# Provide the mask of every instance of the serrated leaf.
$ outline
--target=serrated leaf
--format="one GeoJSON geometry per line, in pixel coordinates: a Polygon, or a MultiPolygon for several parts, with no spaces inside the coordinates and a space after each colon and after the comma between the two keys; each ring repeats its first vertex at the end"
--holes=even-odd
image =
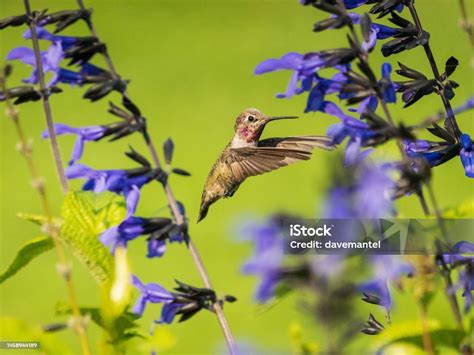
{"type": "Polygon", "coordinates": [[[67,243],[78,260],[83,263],[98,283],[103,284],[110,281],[113,270],[114,261],[110,251],[97,239],[105,230],[122,222],[126,214],[126,207],[124,198],[116,194],[109,192],[97,194],[87,191],[82,191],[78,192],[70,192],[66,196],[61,209],[61,214],[63,221],[61,228],[61,235],[63,240],[67,243]]]}
{"type": "Polygon", "coordinates": [[[51,238],[46,236],[43,236],[32,239],[21,247],[17,253],[14,259],[10,265],[0,276],[0,284],[11,277],[15,275],[16,273],[27,265],[35,258],[41,254],[53,248],[54,244],[51,238]]]}

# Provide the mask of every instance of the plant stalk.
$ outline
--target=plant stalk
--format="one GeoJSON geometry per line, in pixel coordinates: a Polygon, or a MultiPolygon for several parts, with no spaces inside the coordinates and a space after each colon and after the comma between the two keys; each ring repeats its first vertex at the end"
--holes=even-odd
{"type": "Polygon", "coordinates": [[[472,21],[470,17],[467,9],[466,0],[459,0],[459,6],[461,11],[462,21],[462,27],[468,36],[471,47],[474,47],[474,29],[472,21]]]}
{"type": "MultiPolygon", "coordinates": [[[[237,354],[236,344],[228,322],[221,306],[217,301],[213,306],[221,328],[224,334],[230,354],[237,354]]],[[[190,237],[187,246],[194,263],[206,288],[212,289],[212,284],[208,273],[206,269],[195,244],[190,237]]],[[[180,225],[186,223],[185,218],[179,208],[171,186],[166,182],[164,185],[164,190],[170,207],[177,224],[180,225]]],[[[161,163],[154,145],[147,132],[145,130],[142,134],[155,166],[161,169],[161,163]]],[[[102,53],[109,70],[112,76],[115,80],[119,79],[120,77],[106,48],[105,48],[102,53]]],[[[95,38],[99,39],[96,29],[92,21],[88,20],[87,23],[91,33],[95,38]]],[[[76,0],[81,10],[86,10],[83,0],[76,0]]],[[[124,90],[123,96],[128,99],[128,94],[124,90]]]]}
{"type": "Polygon", "coordinates": [[[50,137],[51,147],[56,168],[60,183],[64,194],[68,192],[68,182],[65,174],[54,125],[51,108],[49,101],[48,89],[47,88],[45,82],[41,53],[39,45],[36,27],[36,21],[33,17],[30,5],[29,0],[24,0],[25,12],[29,19],[29,25],[35,58],[36,64],[36,72],[40,89],[41,97],[47,125],[48,132],[50,137]]]}
{"type": "MultiPolygon", "coordinates": [[[[441,98],[447,115],[446,124],[449,125],[453,132],[458,143],[462,134],[457,123],[454,113],[449,100],[446,96],[444,90],[444,85],[441,79],[441,76],[429,42],[428,40],[423,46],[426,56],[432,70],[433,75],[441,89],[438,94],[441,98]]],[[[424,31],[414,3],[414,1],[410,1],[408,6],[413,20],[420,36],[422,35],[424,31]]]]}
{"type": "MultiPolygon", "coordinates": [[[[448,291],[452,289],[453,283],[449,272],[444,272],[442,275],[446,283],[447,297],[455,317],[456,322],[459,328],[464,331],[463,326],[461,313],[456,295],[448,291]]],[[[445,241],[449,241],[448,235],[444,221],[439,209],[436,197],[434,191],[430,182],[427,182],[427,187],[437,221],[445,241]]],[[[449,101],[445,96],[443,91],[440,92],[446,110],[448,122],[451,124],[454,130],[460,138],[460,132],[452,109],[449,101]]],[[[429,44],[424,45],[426,54],[430,63],[436,79],[441,85],[440,75],[429,44]]],[[[394,122],[387,105],[384,101],[380,94],[378,94],[381,104],[388,122],[394,128],[394,122]]],[[[423,30],[412,0],[410,4],[410,9],[417,27],[421,35],[423,30]]],[[[417,194],[426,216],[430,214],[426,201],[421,192],[417,194]]],[[[361,48],[359,39],[353,25],[349,24],[350,31],[359,48],[361,48]]],[[[407,157],[399,138],[397,141],[403,160],[408,161],[407,157]]],[[[367,56],[362,55],[358,58],[368,64],[367,56]]],[[[341,7],[344,5],[340,3],[341,7]]]]}
{"type": "MultiPolygon", "coordinates": [[[[391,128],[395,128],[396,126],[387,104],[384,100],[383,95],[379,92],[377,92],[377,97],[381,105],[387,120],[391,128]]],[[[416,193],[425,216],[429,215],[430,211],[425,199],[421,187],[416,193]]],[[[397,137],[396,142],[399,151],[403,161],[409,164],[409,160],[403,147],[403,143],[399,137],[397,137]]],[[[354,27],[352,23],[348,25],[351,34],[358,48],[362,48],[360,40],[354,27]]],[[[363,53],[364,54],[359,55],[359,60],[365,63],[368,68],[370,68],[370,63],[369,65],[367,54],[363,53]]],[[[339,2],[340,6],[346,11],[344,4],[339,2]]]]}
{"type": "MultiPolygon", "coordinates": [[[[445,124],[450,126],[458,142],[460,141],[461,132],[458,126],[453,110],[449,101],[444,92],[444,87],[440,78],[440,74],[432,51],[428,40],[423,46],[427,59],[430,64],[433,74],[438,83],[442,87],[439,93],[446,111],[447,118],[446,119],[445,124]]],[[[450,272],[443,272],[442,275],[445,281],[446,287],[446,294],[454,315],[454,317],[459,328],[464,331],[461,312],[456,295],[451,291],[453,285],[450,272]]],[[[430,182],[427,187],[437,220],[446,243],[449,243],[449,238],[444,221],[440,211],[434,191],[430,182]]],[[[424,31],[413,0],[408,5],[411,15],[419,33],[420,36],[424,31]]]]}
{"type": "Polygon", "coordinates": [[[422,332],[422,337],[423,345],[425,352],[429,355],[433,355],[434,353],[433,347],[430,334],[428,320],[427,310],[425,305],[420,302],[419,302],[418,306],[420,311],[420,315],[422,332]]]}
{"type": "Polygon", "coordinates": [[[71,277],[71,269],[67,262],[58,227],[54,224],[53,215],[43,179],[39,175],[38,170],[32,156],[32,150],[31,145],[27,139],[20,121],[18,111],[13,105],[8,94],[6,83],[6,79],[3,75],[0,79],[0,86],[5,94],[5,102],[7,107],[6,114],[13,122],[19,141],[19,151],[26,161],[30,175],[32,179],[32,185],[38,193],[47,222],[46,231],[53,241],[58,261],[57,268],[59,273],[65,281],[70,306],[73,314],[73,326],[79,338],[83,355],[90,355],[90,350],[85,327],[80,311],[74,286],[71,277]]]}

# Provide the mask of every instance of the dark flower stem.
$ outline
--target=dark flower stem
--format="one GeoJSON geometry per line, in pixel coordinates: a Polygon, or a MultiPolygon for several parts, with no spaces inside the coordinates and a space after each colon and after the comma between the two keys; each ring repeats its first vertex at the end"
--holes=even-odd
{"type": "MultiPolygon", "coordinates": [[[[449,292],[453,286],[452,279],[449,271],[442,273],[446,286],[446,293],[454,315],[457,324],[460,329],[464,330],[460,308],[456,296],[453,292],[449,292]]],[[[459,141],[461,132],[458,126],[453,110],[449,101],[446,97],[443,88],[442,89],[439,94],[442,99],[446,111],[447,121],[454,131],[457,140],[459,141]]],[[[431,183],[428,183],[427,186],[431,201],[433,205],[436,218],[437,218],[441,231],[446,242],[449,242],[449,238],[442,215],[438,206],[437,200],[433,189],[431,183]]],[[[423,45],[426,56],[431,67],[433,74],[439,85],[443,86],[440,78],[440,74],[428,40],[428,42],[423,45]]],[[[415,6],[414,1],[410,1],[408,5],[411,15],[420,35],[423,33],[423,28],[415,6]]]]}
{"type": "Polygon", "coordinates": [[[51,146],[56,167],[57,172],[64,195],[68,190],[68,183],[65,174],[54,125],[48,92],[45,83],[41,54],[36,29],[36,20],[32,18],[32,13],[29,0],[24,0],[24,5],[26,14],[29,19],[29,27],[31,31],[31,36],[35,57],[38,81],[45,115],[46,119],[48,132],[50,137],[51,146]]]}
{"type": "MultiPolygon", "coordinates": [[[[453,284],[451,275],[450,270],[445,267],[441,270],[441,274],[445,282],[446,286],[446,295],[450,304],[456,322],[460,330],[464,331],[464,327],[462,319],[462,315],[458,301],[455,293],[450,291],[453,289],[453,284]]],[[[449,244],[449,238],[444,221],[440,211],[434,190],[430,181],[427,185],[428,192],[434,209],[437,220],[443,235],[445,241],[449,244]]],[[[442,253],[438,244],[436,244],[437,252],[442,253]]]]}
{"type": "MultiPolygon", "coordinates": [[[[438,84],[441,88],[439,95],[441,98],[447,114],[447,121],[452,128],[454,132],[457,141],[459,142],[460,138],[461,132],[459,128],[452,108],[449,100],[446,96],[444,92],[444,86],[440,77],[440,73],[432,51],[428,40],[423,46],[425,53],[432,70],[435,79],[437,80],[438,84]]],[[[416,27],[420,36],[422,35],[424,31],[419,17],[413,0],[408,2],[408,6],[412,17],[416,27]]]]}
{"type": "MultiPolygon", "coordinates": [[[[228,322],[224,314],[222,307],[219,302],[215,302],[213,307],[226,340],[230,354],[237,354],[235,341],[228,322]]],[[[203,282],[206,288],[213,289],[209,275],[206,269],[196,246],[190,237],[187,244],[188,249],[197,268],[203,282]]],[[[186,223],[185,218],[179,209],[177,201],[170,185],[166,182],[164,185],[164,190],[170,207],[177,224],[180,225],[186,223]]],[[[161,163],[154,145],[147,132],[148,131],[143,131],[143,136],[155,166],[161,169],[161,163]]],[[[114,79],[119,79],[120,77],[113,64],[113,62],[105,46],[102,53],[111,74],[114,79]]],[[[99,39],[96,29],[91,20],[87,20],[87,24],[92,34],[95,38],[99,39]]],[[[76,0],[81,10],[86,10],[83,0],[76,0]]],[[[128,94],[125,90],[122,94],[125,98],[128,98],[128,94]]]]}
{"type": "MultiPolygon", "coordinates": [[[[395,128],[395,123],[389,109],[387,104],[384,99],[382,93],[378,92],[376,94],[386,117],[387,121],[391,128],[395,128]]],[[[416,192],[416,196],[417,195],[424,213],[426,216],[430,214],[430,211],[422,191],[421,190],[416,192]]],[[[405,161],[409,166],[409,160],[403,147],[403,144],[400,138],[397,138],[396,141],[397,146],[403,161],[405,161]]],[[[352,36],[358,47],[358,48],[362,48],[360,40],[356,31],[351,21],[348,26],[352,36]]],[[[359,60],[365,64],[367,68],[371,68],[368,59],[368,55],[365,51],[359,54],[359,60]]],[[[340,6],[346,10],[344,4],[339,1],[340,6]]]]}
{"type": "MultiPolygon", "coordinates": [[[[446,242],[448,241],[448,236],[442,216],[438,207],[437,200],[430,182],[427,182],[427,187],[436,217],[441,231],[446,242]]],[[[462,317],[456,295],[449,292],[446,292],[447,297],[452,309],[454,316],[459,328],[463,331],[462,317]]],[[[444,92],[440,93],[445,105],[447,116],[456,132],[460,132],[448,99],[444,96],[444,92]]],[[[430,62],[436,79],[441,83],[439,71],[428,43],[425,51],[430,62]]],[[[377,95],[389,124],[394,127],[394,122],[387,105],[380,93],[377,94],[377,95]]],[[[417,194],[426,216],[429,215],[429,209],[422,193],[421,192],[417,194]]],[[[449,272],[443,272],[442,275],[445,281],[447,290],[452,289],[452,280],[449,272]]],[[[360,41],[352,23],[350,23],[349,26],[351,34],[360,49],[361,48],[360,41]]],[[[400,139],[397,139],[397,143],[403,160],[409,164],[409,160],[404,150],[400,139]]],[[[358,58],[362,61],[370,68],[367,55],[366,53],[362,53],[358,58]]],[[[418,17],[415,10],[416,17],[415,21],[420,34],[423,31],[418,17]]],[[[413,2],[411,2],[410,11],[414,8],[413,2]]],[[[338,0],[341,7],[345,8],[345,6],[338,0]]],[[[425,335],[429,338],[429,332],[425,335]]]]}
{"type": "Polygon", "coordinates": [[[46,220],[46,231],[53,241],[57,256],[58,262],[57,267],[58,271],[65,282],[70,305],[74,319],[73,323],[73,327],[79,338],[83,355],[90,355],[90,350],[85,327],[80,311],[74,286],[71,277],[71,270],[67,261],[61,239],[58,227],[54,223],[51,207],[43,179],[39,174],[35,163],[33,159],[31,143],[29,143],[27,139],[20,121],[18,110],[13,105],[8,95],[8,91],[6,85],[6,77],[0,76],[0,88],[5,93],[6,113],[13,123],[18,137],[19,142],[18,147],[27,164],[32,181],[32,185],[38,193],[46,220]]]}

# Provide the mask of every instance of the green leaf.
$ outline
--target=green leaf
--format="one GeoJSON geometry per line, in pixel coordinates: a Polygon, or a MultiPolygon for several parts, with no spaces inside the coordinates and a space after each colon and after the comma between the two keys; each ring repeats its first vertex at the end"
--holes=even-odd
{"type": "MultiPolygon", "coordinates": [[[[462,331],[454,329],[438,329],[430,332],[430,337],[434,348],[437,349],[441,347],[446,348],[452,349],[457,351],[459,349],[464,337],[464,333],[462,331]]],[[[423,341],[422,334],[413,334],[415,335],[401,337],[393,339],[382,347],[380,350],[384,353],[383,351],[390,348],[395,344],[403,343],[404,344],[409,344],[419,348],[419,349],[423,349],[423,341]]]]}
{"type": "MultiPolygon", "coordinates": [[[[420,321],[405,321],[391,326],[377,336],[377,340],[374,345],[377,353],[384,354],[391,354],[399,345],[404,344],[423,350],[423,339],[420,321]]],[[[464,335],[462,331],[455,329],[440,328],[437,322],[429,319],[428,326],[430,336],[434,349],[446,348],[458,350],[463,341],[464,335]]]]}
{"type": "Polygon", "coordinates": [[[79,261],[84,264],[98,283],[103,284],[109,282],[113,274],[113,267],[114,261],[110,251],[97,239],[105,230],[122,222],[125,217],[126,211],[125,202],[124,198],[116,194],[109,192],[98,194],[80,191],[81,192],[70,192],[66,196],[61,209],[61,214],[63,221],[61,228],[61,237],[68,244],[79,261]]]}
{"type": "Polygon", "coordinates": [[[51,238],[46,236],[42,236],[33,239],[23,245],[17,253],[13,261],[7,269],[0,276],[0,283],[2,283],[6,280],[15,275],[16,273],[27,265],[35,258],[41,254],[53,248],[54,244],[51,238]]]}
{"type": "Polygon", "coordinates": [[[442,214],[444,218],[473,218],[474,216],[474,199],[470,199],[465,201],[456,207],[452,208],[448,208],[444,210],[442,214]]]}
{"type": "MultiPolygon", "coordinates": [[[[106,342],[107,346],[112,346],[114,349],[113,353],[125,353],[124,349],[129,347],[129,341],[138,339],[143,340],[147,340],[149,337],[148,333],[140,330],[137,321],[141,316],[128,312],[124,312],[111,321],[107,316],[104,316],[104,312],[102,309],[94,307],[81,307],[80,310],[81,314],[88,315],[93,322],[105,331],[108,335],[106,342]]],[[[70,315],[72,312],[70,306],[67,304],[61,302],[56,305],[56,315],[70,315]]],[[[104,349],[103,353],[108,353],[104,349]]]]}

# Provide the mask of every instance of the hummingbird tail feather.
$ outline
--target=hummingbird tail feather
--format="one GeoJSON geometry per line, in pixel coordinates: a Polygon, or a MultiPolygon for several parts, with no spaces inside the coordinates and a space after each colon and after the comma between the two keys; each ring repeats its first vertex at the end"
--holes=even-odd
{"type": "Polygon", "coordinates": [[[198,223],[206,217],[208,212],[209,206],[209,204],[203,201],[201,204],[199,214],[198,220],[197,221],[198,223]]]}

